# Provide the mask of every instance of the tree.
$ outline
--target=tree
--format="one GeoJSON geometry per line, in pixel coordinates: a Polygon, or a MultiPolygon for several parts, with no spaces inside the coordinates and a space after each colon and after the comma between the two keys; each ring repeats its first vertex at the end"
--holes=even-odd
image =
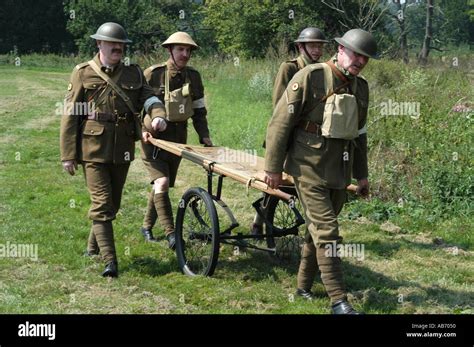
{"type": "Polygon", "coordinates": [[[372,32],[382,20],[385,13],[388,9],[388,7],[378,0],[353,0],[349,1],[345,0],[322,0],[322,3],[331,9],[334,10],[338,17],[338,22],[347,30],[355,28],[360,28],[370,32],[372,32]]]}
{"type": "Polygon", "coordinates": [[[20,54],[35,52],[54,53],[61,53],[74,50],[74,46],[71,35],[66,30],[66,19],[63,13],[63,7],[60,1],[37,0],[33,2],[25,0],[3,0],[0,9],[0,53],[7,53],[11,51],[20,54]]]}
{"type": "Polygon", "coordinates": [[[159,44],[163,41],[172,33],[179,30],[186,30],[193,34],[193,30],[196,30],[194,15],[200,5],[193,2],[182,0],[175,1],[125,0],[92,1],[88,0],[67,0],[64,9],[68,17],[67,29],[76,37],[76,43],[81,53],[90,54],[95,51],[95,43],[90,37],[103,22],[117,22],[124,27],[133,43],[129,46],[131,50],[136,50],[146,53],[159,48],[159,44]]]}
{"type": "MultiPolygon", "coordinates": [[[[429,49],[431,50],[444,51],[453,45],[457,46],[463,43],[468,43],[473,41],[474,31],[473,21],[469,19],[468,4],[468,0],[440,0],[433,3],[431,20],[432,32],[429,49]]],[[[408,33],[408,41],[413,43],[422,47],[425,40],[428,10],[428,2],[425,0],[418,0],[415,6],[410,7],[409,19],[410,29],[408,33]]],[[[418,53],[421,53],[421,49],[418,53]]]]}
{"type": "MultiPolygon", "coordinates": [[[[439,0],[439,15],[440,19],[438,23],[434,21],[434,29],[439,40],[445,45],[451,44],[458,45],[462,43],[473,42],[474,40],[474,16],[470,19],[469,14],[469,0],[439,0]]],[[[472,0],[473,13],[474,14],[474,1],[472,0]]]]}
{"type": "Polygon", "coordinates": [[[269,47],[277,48],[282,42],[286,44],[293,42],[297,37],[300,31],[305,28],[311,26],[317,27],[324,31],[328,38],[340,33],[337,20],[332,10],[323,5],[321,0],[251,0],[243,1],[221,0],[207,0],[205,8],[205,26],[214,29],[215,37],[221,51],[227,54],[238,54],[249,57],[260,57],[265,55],[269,47]]]}
{"type": "Polygon", "coordinates": [[[434,4],[434,0],[427,0],[426,15],[426,22],[425,37],[423,43],[423,45],[418,57],[418,61],[423,65],[427,64],[427,59],[431,46],[430,46],[433,35],[432,21],[433,15],[434,4]]]}
{"type": "Polygon", "coordinates": [[[390,1],[384,0],[322,0],[322,4],[327,8],[331,10],[330,16],[336,19],[337,24],[336,29],[337,35],[341,35],[347,30],[355,28],[360,28],[370,32],[373,34],[377,42],[380,55],[386,55],[387,51],[393,46],[393,30],[386,25],[390,7],[390,1]]]}
{"type": "Polygon", "coordinates": [[[400,54],[404,63],[407,64],[409,63],[408,45],[407,40],[407,35],[408,31],[406,25],[406,20],[405,13],[408,3],[406,0],[403,4],[398,0],[392,0],[396,7],[396,14],[392,14],[392,16],[398,24],[400,32],[399,39],[399,44],[400,54]]]}

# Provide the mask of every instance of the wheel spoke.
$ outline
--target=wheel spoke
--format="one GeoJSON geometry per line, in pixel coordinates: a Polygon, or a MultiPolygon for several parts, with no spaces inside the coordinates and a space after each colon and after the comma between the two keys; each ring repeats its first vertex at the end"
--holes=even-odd
{"type": "MultiPolygon", "coordinates": [[[[297,235],[292,235],[268,237],[267,244],[275,247],[275,255],[282,260],[291,261],[299,261],[301,254],[301,248],[304,241],[303,237],[301,233],[297,235]]],[[[295,214],[288,204],[281,200],[272,197],[273,201],[269,206],[270,207],[268,212],[269,220],[275,228],[281,230],[294,228],[298,223],[295,214]]],[[[296,209],[302,211],[301,202],[296,198],[296,209]]],[[[300,233],[303,229],[299,228],[300,233]]]]}
{"type": "Polygon", "coordinates": [[[178,210],[177,223],[177,229],[181,235],[183,244],[178,250],[178,256],[181,266],[186,266],[185,273],[194,275],[196,274],[207,275],[213,271],[217,260],[216,244],[215,235],[219,232],[218,227],[217,214],[212,200],[206,192],[199,188],[193,188],[184,195],[183,200],[186,205],[178,210]]]}

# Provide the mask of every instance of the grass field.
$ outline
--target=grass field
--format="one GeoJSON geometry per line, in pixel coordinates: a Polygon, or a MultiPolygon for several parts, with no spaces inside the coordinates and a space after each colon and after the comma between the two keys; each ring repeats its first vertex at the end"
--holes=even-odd
{"type": "MultiPolygon", "coordinates": [[[[6,256],[0,258],[0,313],[329,313],[329,302],[319,279],[312,288],[320,297],[310,303],[295,297],[297,263],[280,261],[267,254],[251,251],[235,253],[229,245],[222,248],[217,269],[213,278],[183,276],[179,271],[175,254],[168,250],[164,240],[157,244],[146,244],[139,233],[149,188],[144,167],[139,159],[133,162],[123,195],[122,208],[114,225],[121,277],[115,280],[100,278],[103,262],[83,257],[90,224],[87,218],[89,200],[82,172],[72,178],[62,171],[59,159],[59,116],[54,112],[64,96],[73,62],[36,66],[24,58],[22,66],[0,65],[0,245],[31,244],[38,246],[38,259],[6,256]]],[[[344,258],[344,269],[351,300],[356,308],[369,313],[474,313],[473,180],[473,115],[472,60],[467,56],[459,59],[459,67],[450,66],[451,58],[423,70],[413,66],[405,67],[396,62],[371,62],[364,72],[372,88],[369,128],[372,195],[369,201],[352,200],[341,213],[341,230],[346,242],[364,244],[365,259],[344,258]],[[380,106],[389,99],[395,102],[418,102],[421,110],[419,117],[396,115],[380,116],[380,106]],[[466,111],[458,112],[455,105],[466,111]]],[[[227,61],[220,63],[196,59],[194,66],[200,70],[205,81],[210,127],[214,143],[234,148],[255,150],[262,155],[261,145],[271,110],[271,87],[278,65],[276,61],[227,61]]],[[[227,179],[222,195],[241,223],[238,231],[246,233],[253,216],[251,203],[261,195],[227,179]]],[[[206,171],[188,162],[183,162],[171,197],[175,205],[189,187],[206,185],[206,171]]],[[[195,144],[198,139],[190,126],[190,141],[195,144]]],[[[163,237],[158,229],[154,233],[163,237]]]]}

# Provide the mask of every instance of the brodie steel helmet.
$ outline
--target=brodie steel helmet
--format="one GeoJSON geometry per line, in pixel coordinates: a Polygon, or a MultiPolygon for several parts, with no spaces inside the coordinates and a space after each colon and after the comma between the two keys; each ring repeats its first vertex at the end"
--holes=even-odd
{"type": "Polygon", "coordinates": [[[329,42],[326,38],[322,31],[320,29],[312,27],[309,27],[302,30],[298,37],[294,42],[297,43],[301,43],[318,42],[327,43],[329,42]]]}
{"type": "Polygon", "coordinates": [[[188,45],[192,47],[192,49],[198,49],[199,47],[187,32],[176,32],[169,36],[167,40],[162,43],[161,46],[166,48],[167,47],[174,45],[188,45]]]}
{"type": "Polygon", "coordinates": [[[92,38],[98,40],[114,42],[127,43],[132,43],[132,41],[128,39],[127,34],[124,28],[120,25],[116,23],[112,22],[108,22],[103,24],[98,28],[96,34],[89,36],[92,38]]]}
{"type": "Polygon", "coordinates": [[[344,34],[343,37],[338,37],[334,40],[343,46],[348,48],[355,52],[368,57],[375,59],[379,59],[377,52],[377,44],[373,36],[368,32],[364,30],[360,29],[351,29],[344,34]]]}

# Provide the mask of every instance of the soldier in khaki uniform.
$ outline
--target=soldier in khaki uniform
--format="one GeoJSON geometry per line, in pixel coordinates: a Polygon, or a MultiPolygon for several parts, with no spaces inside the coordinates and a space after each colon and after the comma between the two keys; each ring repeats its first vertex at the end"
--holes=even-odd
{"type": "Polygon", "coordinates": [[[272,103],[274,108],[287,87],[289,82],[298,71],[310,64],[317,63],[323,54],[324,44],[329,42],[321,30],[313,27],[308,27],[301,31],[295,43],[300,54],[296,59],[287,61],[281,64],[275,80],[272,97],[272,103]]]}
{"type": "Polygon", "coordinates": [[[158,219],[167,239],[170,249],[175,249],[175,240],[173,214],[168,191],[174,185],[181,158],[154,146],[147,141],[148,136],[179,143],[186,143],[187,135],[188,119],[192,118],[193,125],[199,136],[200,142],[206,146],[212,146],[207,121],[207,112],[204,101],[204,88],[199,72],[193,68],[187,65],[193,50],[198,49],[198,45],[193,40],[190,35],[184,32],[175,32],[161,45],[169,51],[169,59],[165,63],[154,65],[145,70],[145,78],[166,107],[166,116],[161,115],[154,117],[147,114],[144,118],[144,135],[142,143],[142,158],[150,176],[150,181],[153,187],[148,200],[148,204],[141,231],[147,241],[155,241],[152,233],[152,229],[158,219]],[[158,129],[157,125],[165,125],[165,129],[158,129]]]}
{"type": "MultiPolygon", "coordinates": [[[[342,240],[339,234],[337,217],[346,200],[346,188],[354,177],[358,182],[358,193],[364,196],[368,194],[368,176],[366,124],[369,96],[368,84],[359,74],[368,62],[369,58],[377,58],[377,45],[371,34],[361,29],[352,29],[336,40],[339,44],[337,54],[326,63],[307,66],[296,74],[290,82],[285,92],[278,102],[267,130],[265,164],[265,182],[274,189],[279,186],[283,170],[294,177],[296,188],[304,209],[307,226],[310,236],[307,240],[307,261],[314,259],[315,252],[322,281],[331,300],[333,313],[339,314],[357,313],[348,302],[342,274],[341,259],[329,250],[342,240]]],[[[309,291],[315,275],[314,266],[307,265],[302,258],[298,276],[299,285],[303,283],[305,290],[309,291]]]]}
{"type": "MultiPolygon", "coordinates": [[[[306,66],[318,62],[323,53],[324,44],[328,42],[324,34],[319,28],[309,27],[301,31],[296,41],[294,41],[298,49],[299,55],[296,59],[290,60],[282,63],[276,76],[273,89],[272,102],[273,107],[274,109],[278,101],[284,92],[289,82],[297,72],[306,66]]],[[[263,234],[263,218],[256,214],[253,222],[251,226],[251,234],[255,235],[259,235],[263,234]]],[[[304,292],[299,294],[304,296],[304,292]]]]}
{"type": "Polygon", "coordinates": [[[91,255],[101,253],[107,264],[102,276],[118,277],[118,268],[112,223],[115,218],[120,206],[122,191],[128,171],[130,163],[134,158],[135,141],[141,137],[140,123],[138,119],[139,112],[143,108],[154,117],[165,115],[164,106],[147,83],[139,66],[133,64],[126,67],[121,61],[125,45],[131,42],[122,26],[110,22],[102,25],[92,37],[97,40],[99,52],[91,61],[77,65],[72,72],[65,101],[68,110],[61,119],[60,146],[62,165],[67,172],[74,176],[78,163],[83,165],[84,173],[92,204],[89,213],[89,218],[93,220],[86,254],[91,255]]]}

